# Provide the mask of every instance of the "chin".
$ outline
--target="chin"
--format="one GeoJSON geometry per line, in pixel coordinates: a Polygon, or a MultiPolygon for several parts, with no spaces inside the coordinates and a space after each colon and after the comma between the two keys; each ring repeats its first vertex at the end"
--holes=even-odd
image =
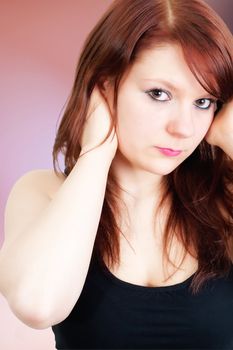
{"type": "Polygon", "coordinates": [[[175,167],[167,167],[169,166],[165,167],[166,166],[162,167],[161,166],[159,167],[143,167],[142,170],[143,170],[150,173],[158,176],[162,176],[167,175],[174,171],[177,167],[178,165],[175,167]]]}
{"type": "Polygon", "coordinates": [[[161,170],[158,172],[159,171],[152,172],[156,175],[164,176],[169,174],[173,172],[176,168],[171,168],[173,169],[167,169],[161,170]]]}
{"type": "Polygon", "coordinates": [[[160,160],[159,161],[154,163],[152,162],[146,164],[144,163],[142,167],[143,169],[144,170],[153,174],[156,175],[162,176],[167,175],[174,171],[184,160],[182,159],[183,160],[176,163],[175,163],[171,161],[166,161],[164,162],[160,160]]]}

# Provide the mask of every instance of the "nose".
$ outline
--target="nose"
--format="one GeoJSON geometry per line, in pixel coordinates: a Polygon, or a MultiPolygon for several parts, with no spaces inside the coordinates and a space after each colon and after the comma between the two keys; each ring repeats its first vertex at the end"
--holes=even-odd
{"type": "Polygon", "coordinates": [[[195,130],[193,116],[193,111],[191,106],[187,106],[181,106],[172,112],[172,116],[170,116],[169,120],[166,127],[167,132],[173,136],[179,138],[189,138],[193,136],[195,130]]]}

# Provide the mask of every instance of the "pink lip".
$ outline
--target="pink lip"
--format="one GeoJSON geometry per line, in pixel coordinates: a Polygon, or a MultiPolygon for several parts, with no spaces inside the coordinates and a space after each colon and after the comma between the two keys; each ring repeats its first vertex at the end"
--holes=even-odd
{"type": "Polygon", "coordinates": [[[183,151],[179,150],[175,150],[168,148],[163,148],[155,146],[161,153],[167,156],[173,157],[178,155],[183,151]]]}

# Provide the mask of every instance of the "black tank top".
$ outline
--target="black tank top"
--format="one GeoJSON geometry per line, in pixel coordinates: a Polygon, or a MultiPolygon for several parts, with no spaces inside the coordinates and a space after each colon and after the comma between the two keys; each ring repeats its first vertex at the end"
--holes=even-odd
{"type": "Polygon", "coordinates": [[[110,272],[107,268],[103,269],[97,262],[92,260],[81,295],[68,317],[60,323],[52,326],[55,337],[56,349],[187,349],[214,349],[229,350],[233,349],[233,264],[228,277],[219,277],[208,281],[197,295],[192,295],[189,287],[193,278],[194,274],[183,282],[171,286],[155,287],[148,287],[136,285],[120,280],[110,272]]]}

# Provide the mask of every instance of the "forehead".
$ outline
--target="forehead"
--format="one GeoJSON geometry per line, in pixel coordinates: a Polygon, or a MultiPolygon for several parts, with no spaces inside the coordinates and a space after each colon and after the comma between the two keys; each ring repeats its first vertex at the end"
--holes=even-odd
{"type": "Polygon", "coordinates": [[[143,51],[137,58],[135,62],[128,73],[127,78],[131,81],[143,82],[148,83],[158,80],[162,81],[166,81],[172,85],[177,87],[177,89],[186,90],[190,90],[195,93],[199,94],[206,93],[204,89],[193,74],[185,60],[181,46],[174,44],[165,44],[160,46],[159,46],[152,49],[143,51]]]}

